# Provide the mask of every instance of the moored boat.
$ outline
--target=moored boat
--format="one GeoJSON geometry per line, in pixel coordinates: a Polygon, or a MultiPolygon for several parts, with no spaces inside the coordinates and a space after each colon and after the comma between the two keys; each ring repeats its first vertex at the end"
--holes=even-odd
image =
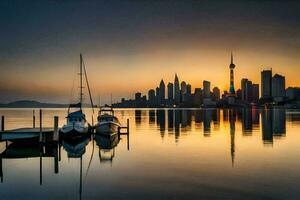
{"type": "Polygon", "coordinates": [[[96,133],[99,134],[106,135],[110,135],[117,134],[121,125],[118,119],[114,114],[114,111],[112,107],[107,105],[100,107],[100,110],[98,116],[98,122],[96,125],[96,133]]]}
{"type": "Polygon", "coordinates": [[[93,109],[93,104],[89,87],[86,71],[83,61],[82,55],[80,53],[80,74],[79,72],[80,78],[80,96],[79,103],[75,104],[70,104],[68,110],[68,114],[66,118],[67,119],[66,123],[60,130],[64,137],[80,138],[85,137],[89,134],[90,130],[90,126],[86,119],[86,117],[82,110],[83,90],[83,75],[85,76],[86,82],[88,88],[91,104],[93,109]],[[77,108],[77,110],[72,112],[70,112],[71,108],[77,108]]]}

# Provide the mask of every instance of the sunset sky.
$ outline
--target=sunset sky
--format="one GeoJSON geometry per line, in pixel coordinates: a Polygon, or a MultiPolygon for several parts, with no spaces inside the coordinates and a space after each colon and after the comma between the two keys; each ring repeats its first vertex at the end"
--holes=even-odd
{"type": "MultiPolygon", "coordinates": [[[[139,91],[145,93],[151,88],[155,88],[163,77],[166,84],[170,81],[174,82],[174,75],[176,71],[180,80],[192,84],[192,88],[201,87],[203,79],[211,81],[212,87],[217,86],[222,90],[228,90],[229,84],[230,51],[234,53],[235,73],[235,87],[239,89],[241,78],[247,78],[256,83],[260,83],[260,70],[272,68],[274,73],[278,73],[286,76],[286,86],[300,86],[300,1],[265,0],[241,1],[213,1],[205,0],[183,1],[173,1],[169,0],[155,1],[124,0],[120,1],[61,1],[57,0],[41,1],[20,1],[2,0],[0,4],[0,102],[7,102],[23,99],[37,100],[47,102],[69,103],[73,96],[71,92],[79,69],[79,53],[83,54],[92,91],[96,102],[100,95],[101,101],[107,102],[112,92],[115,102],[122,97],[132,98],[135,92],[139,91]]],[[[73,87],[77,90],[77,81],[73,87]]]]}

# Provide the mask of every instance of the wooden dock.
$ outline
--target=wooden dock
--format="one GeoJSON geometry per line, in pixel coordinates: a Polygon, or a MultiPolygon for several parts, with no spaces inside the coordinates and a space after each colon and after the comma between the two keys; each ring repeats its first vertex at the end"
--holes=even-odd
{"type": "Polygon", "coordinates": [[[38,128],[35,127],[35,112],[33,112],[33,127],[31,128],[22,128],[7,130],[5,130],[5,119],[2,115],[1,119],[0,141],[14,141],[30,139],[34,139],[38,138],[40,143],[53,142],[58,142],[59,138],[58,118],[56,115],[54,118],[54,124],[53,128],[49,127],[42,127],[42,111],[40,108],[40,127],[38,128]]]}

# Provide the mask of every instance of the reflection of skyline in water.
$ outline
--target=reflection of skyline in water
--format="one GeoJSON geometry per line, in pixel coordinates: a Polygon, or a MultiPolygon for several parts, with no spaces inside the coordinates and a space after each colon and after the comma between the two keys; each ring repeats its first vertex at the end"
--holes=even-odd
{"type": "MultiPolygon", "coordinates": [[[[194,130],[201,131],[204,136],[210,136],[212,132],[216,132],[220,131],[222,123],[229,123],[231,128],[235,127],[235,123],[238,122],[241,126],[242,135],[247,136],[251,136],[254,130],[256,133],[260,128],[260,120],[261,118],[262,137],[264,144],[273,144],[273,136],[278,138],[285,136],[286,116],[286,111],[283,109],[261,110],[255,109],[222,109],[224,110],[216,109],[192,109],[188,110],[174,109],[157,109],[147,111],[143,110],[143,112],[148,112],[149,125],[153,127],[156,124],[157,129],[159,130],[162,138],[164,138],[167,129],[168,134],[173,135],[174,133],[175,141],[178,142],[182,134],[186,134],[194,130]],[[232,112],[234,116],[234,126],[232,123],[232,112]]],[[[141,117],[142,110],[135,110],[135,121],[137,126],[140,126],[142,122],[141,117]]],[[[298,119],[295,116],[294,118],[287,118],[291,121],[298,119]]]]}
{"type": "MultiPolygon", "coordinates": [[[[10,144],[8,150],[2,154],[1,163],[3,167],[0,171],[3,178],[0,189],[1,193],[14,199],[20,199],[25,190],[29,190],[33,198],[40,199],[44,196],[55,199],[67,198],[78,199],[101,198],[108,199],[113,198],[120,199],[126,194],[131,199],[135,199],[136,192],[135,188],[140,187],[141,193],[148,192],[149,183],[171,191],[180,191],[181,186],[176,184],[181,182],[194,188],[200,188],[204,185],[214,185],[217,189],[205,191],[205,195],[220,192],[219,187],[231,181],[234,191],[224,195],[229,199],[238,191],[243,191],[247,188],[254,188],[256,193],[251,198],[260,197],[265,191],[264,185],[272,184],[272,197],[280,197],[280,199],[288,199],[286,193],[280,193],[282,188],[294,197],[299,195],[298,189],[293,190],[293,186],[299,179],[299,163],[297,159],[299,152],[298,132],[300,125],[300,115],[283,109],[265,110],[235,110],[229,109],[219,110],[215,109],[203,110],[199,109],[183,110],[178,109],[162,110],[142,110],[116,110],[116,114],[124,125],[130,117],[130,125],[131,149],[125,144],[130,140],[123,135],[119,141],[98,138],[93,138],[80,144],[70,143],[64,146],[45,147],[42,155],[40,147],[20,148],[10,144]],[[286,175],[286,170],[293,170],[293,176],[286,175]],[[286,184],[277,184],[282,177],[286,184]],[[198,181],[191,181],[187,177],[195,177],[198,181]],[[135,184],[130,186],[126,183],[134,180],[135,184]],[[14,188],[16,193],[10,194],[10,188],[14,188]],[[118,194],[112,193],[116,189],[120,190],[118,194]],[[29,186],[24,189],[24,182],[29,186]],[[265,166],[269,166],[266,174],[265,166]],[[18,154],[24,151],[28,154],[18,154]],[[270,183],[270,178],[275,180],[270,183]],[[276,162],[276,166],[271,164],[276,162]]],[[[53,116],[49,115],[44,123],[53,124],[53,116]]],[[[154,192],[150,199],[159,199],[158,195],[154,192]]],[[[193,192],[190,197],[198,197],[199,191],[193,192]]],[[[7,126],[12,126],[12,120],[7,120],[7,126]]],[[[31,124],[30,115],[25,123],[31,124]]],[[[157,189],[157,193],[161,194],[162,190],[157,189]]],[[[49,111],[49,113],[57,114],[57,112],[49,111]]],[[[169,198],[175,197],[168,193],[169,198]]],[[[65,112],[59,118],[63,119],[65,112]]],[[[185,197],[185,192],[179,197],[185,197]]],[[[142,199],[140,195],[137,199],[142,199]]]]}
{"type": "Polygon", "coordinates": [[[262,124],[262,132],[263,140],[265,144],[273,144],[273,138],[275,137],[279,138],[286,135],[286,113],[285,109],[276,109],[272,110],[264,110],[261,112],[262,124]]]}

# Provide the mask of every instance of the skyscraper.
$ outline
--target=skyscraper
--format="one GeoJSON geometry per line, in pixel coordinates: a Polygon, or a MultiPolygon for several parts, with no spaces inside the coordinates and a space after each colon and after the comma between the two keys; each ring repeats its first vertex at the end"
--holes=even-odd
{"type": "Polygon", "coordinates": [[[184,102],[185,101],[186,89],[187,86],[185,81],[182,81],[180,87],[181,85],[181,102],[184,102]]]}
{"type": "Polygon", "coordinates": [[[155,104],[155,91],[152,89],[151,88],[148,92],[148,102],[150,107],[153,107],[155,104]]]}
{"type": "Polygon", "coordinates": [[[161,80],[159,87],[159,100],[161,105],[165,103],[165,85],[163,80],[161,80]]]}
{"type": "Polygon", "coordinates": [[[250,103],[252,102],[252,81],[249,80],[244,78],[244,79],[241,80],[241,97],[242,101],[250,103]]]}
{"type": "Polygon", "coordinates": [[[284,100],[285,94],[285,77],[278,74],[275,74],[272,79],[272,88],[271,90],[273,99],[275,102],[279,102],[284,100]]]}
{"type": "Polygon", "coordinates": [[[201,88],[195,88],[194,95],[194,97],[193,102],[194,106],[199,107],[203,102],[203,92],[201,88]]]}
{"type": "Polygon", "coordinates": [[[136,93],[135,94],[135,100],[137,101],[141,99],[141,94],[142,93],[138,92],[136,93]]]}
{"type": "Polygon", "coordinates": [[[257,103],[258,103],[259,99],[259,84],[252,84],[252,102],[257,103]]]}
{"type": "Polygon", "coordinates": [[[270,99],[271,97],[272,91],[271,93],[272,87],[272,69],[270,70],[263,70],[261,73],[261,97],[264,99],[270,99]]]}
{"type": "Polygon", "coordinates": [[[219,101],[220,99],[220,89],[218,87],[214,87],[213,89],[213,93],[214,101],[219,101]]]}
{"type": "Polygon", "coordinates": [[[234,83],[234,72],[235,64],[233,64],[233,55],[231,52],[231,64],[229,65],[230,71],[230,84],[229,93],[233,96],[235,94],[234,83]]]}
{"type": "Polygon", "coordinates": [[[179,105],[180,101],[180,93],[179,82],[177,74],[175,74],[174,87],[174,92],[175,104],[178,105],[179,105]]]}
{"type": "Polygon", "coordinates": [[[241,99],[242,101],[246,101],[247,97],[247,91],[246,86],[248,79],[244,78],[241,80],[241,99]]]}
{"type": "Polygon", "coordinates": [[[186,94],[190,96],[191,94],[191,84],[187,84],[186,89],[186,94]]]}
{"type": "Polygon", "coordinates": [[[204,90],[203,94],[204,98],[210,98],[210,82],[209,81],[205,81],[204,79],[203,84],[203,92],[204,90]]]}
{"type": "Polygon", "coordinates": [[[173,90],[174,90],[173,87],[173,83],[171,83],[169,82],[167,86],[168,90],[168,100],[173,100],[174,96],[173,93],[174,95],[173,90]]]}
{"type": "Polygon", "coordinates": [[[160,88],[158,87],[156,87],[156,100],[155,104],[158,105],[160,105],[160,88]]]}

